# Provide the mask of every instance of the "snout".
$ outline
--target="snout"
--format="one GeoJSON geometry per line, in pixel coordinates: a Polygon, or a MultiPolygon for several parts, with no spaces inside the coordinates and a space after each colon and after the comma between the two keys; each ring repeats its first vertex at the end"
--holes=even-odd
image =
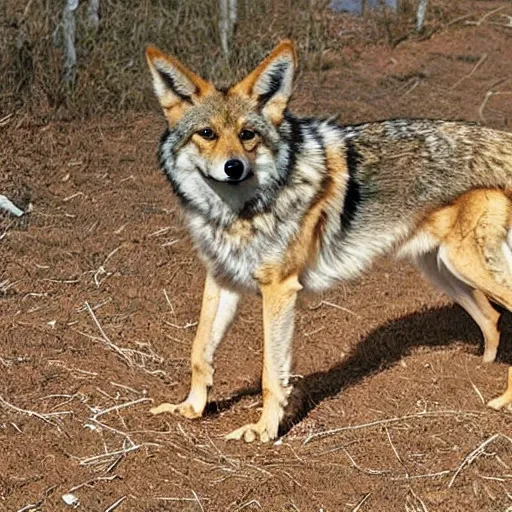
{"type": "Polygon", "coordinates": [[[231,159],[225,162],[224,171],[227,176],[231,179],[235,181],[239,181],[244,174],[245,168],[244,164],[241,160],[237,159],[231,159]]]}
{"type": "Polygon", "coordinates": [[[234,185],[242,182],[252,177],[253,173],[250,164],[245,159],[237,158],[231,158],[227,160],[219,162],[214,166],[209,168],[206,177],[211,180],[234,185]]]}

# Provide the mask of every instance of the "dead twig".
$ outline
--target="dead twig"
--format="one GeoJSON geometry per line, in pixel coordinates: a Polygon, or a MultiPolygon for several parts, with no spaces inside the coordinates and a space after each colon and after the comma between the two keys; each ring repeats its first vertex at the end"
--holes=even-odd
{"type": "Polygon", "coordinates": [[[356,430],[395,423],[410,419],[441,416],[455,416],[459,415],[466,416],[477,416],[483,413],[479,412],[469,412],[449,410],[444,410],[440,411],[428,411],[380,420],[357,425],[343,427],[326,431],[314,433],[307,436],[302,444],[305,445],[317,438],[321,438],[343,432],[345,431],[356,430]]]}
{"type": "Polygon", "coordinates": [[[352,512],[358,512],[361,508],[364,503],[368,500],[372,493],[370,492],[364,496],[352,510],[352,512]]]}
{"type": "Polygon", "coordinates": [[[482,454],[487,446],[502,436],[500,433],[496,433],[487,439],[473,450],[467,455],[463,459],[451,479],[448,485],[448,489],[452,487],[457,477],[466,466],[468,466],[482,454]]]}
{"type": "Polygon", "coordinates": [[[49,419],[65,415],[73,414],[73,411],[61,411],[46,413],[41,413],[34,411],[20,408],[8,402],[0,395],[0,403],[5,407],[15,411],[15,412],[26,415],[30,417],[34,417],[39,419],[60,429],[58,425],[49,419]]]}
{"type": "Polygon", "coordinates": [[[406,478],[409,478],[409,473],[405,464],[398,453],[398,452],[392,440],[390,435],[389,430],[386,425],[385,429],[387,436],[389,442],[393,451],[395,456],[404,469],[406,478]]]}
{"type": "Polygon", "coordinates": [[[100,463],[104,463],[106,459],[109,460],[113,458],[117,458],[119,456],[124,456],[129,453],[137,450],[144,446],[143,444],[132,446],[118,450],[80,459],[79,466],[85,466],[96,465],[100,463]]]}
{"type": "Polygon", "coordinates": [[[164,323],[174,328],[181,329],[185,330],[191,328],[191,327],[195,327],[198,323],[199,322],[187,322],[186,324],[182,325],[175,324],[167,321],[164,323]]]}
{"type": "Polygon", "coordinates": [[[71,493],[84,487],[92,487],[96,482],[105,481],[111,481],[120,478],[118,475],[112,475],[110,476],[100,476],[89,480],[83,483],[78,485],[71,488],[68,492],[71,493]]]}
{"type": "Polygon", "coordinates": [[[487,59],[489,54],[485,53],[480,57],[480,58],[473,68],[470,73],[460,78],[455,84],[451,86],[450,90],[453,90],[465,80],[471,77],[478,69],[487,59]]]}
{"type": "Polygon", "coordinates": [[[337,309],[341,310],[359,318],[361,318],[361,316],[354,312],[337,304],[324,300],[321,301],[321,302],[314,306],[309,307],[310,310],[314,310],[318,309],[323,305],[324,305],[337,309]]]}
{"type": "Polygon", "coordinates": [[[146,363],[150,361],[158,363],[163,363],[163,358],[154,352],[152,346],[148,343],[137,342],[137,345],[144,350],[140,350],[129,348],[119,347],[112,342],[106,334],[98,320],[93,310],[87,302],[85,302],[85,308],[88,312],[100,333],[101,337],[95,337],[79,331],[79,333],[89,338],[103,343],[110,349],[120,356],[123,361],[130,367],[138,367],[147,373],[151,374],[160,373],[165,373],[160,370],[151,371],[146,368],[146,363]]]}
{"type": "Polygon", "coordinates": [[[191,491],[201,510],[201,512],[204,512],[204,508],[198,496],[194,490],[191,490],[191,491]]]}
{"type": "Polygon", "coordinates": [[[405,509],[406,512],[429,512],[425,504],[421,498],[416,494],[411,487],[408,494],[406,498],[405,509]]]}
{"type": "Polygon", "coordinates": [[[117,500],[109,506],[106,508],[104,512],[111,512],[115,510],[127,497],[128,496],[123,496],[117,500]]]}
{"type": "Polygon", "coordinates": [[[496,13],[506,8],[508,6],[502,6],[488,12],[475,22],[476,21],[466,21],[465,24],[468,25],[481,26],[484,22],[486,20],[491,16],[496,13]]]}
{"type": "Polygon", "coordinates": [[[504,14],[503,15],[502,13],[501,18],[505,18],[507,20],[505,23],[491,22],[488,24],[505,28],[512,28],[512,16],[504,14]]]}
{"type": "Polygon", "coordinates": [[[175,310],[171,302],[167,292],[164,288],[163,291],[163,293],[167,302],[176,321],[176,315],[175,310]]]}
{"type": "Polygon", "coordinates": [[[465,367],[468,379],[475,392],[484,406],[485,406],[486,403],[481,392],[480,391],[474,383],[471,378],[470,373],[467,367],[467,359],[465,362],[465,367]]]}
{"type": "Polygon", "coordinates": [[[453,472],[453,470],[445,470],[434,473],[423,474],[417,475],[410,475],[399,477],[394,477],[390,479],[392,480],[404,480],[413,479],[434,478],[440,476],[448,475],[449,474],[453,472]]]}
{"type": "Polygon", "coordinates": [[[493,96],[504,95],[512,94],[512,91],[498,91],[488,90],[483,101],[478,110],[479,116],[482,122],[486,123],[486,120],[483,114],[484,110],[487,105],[488,102],[493,96]]]}
{"type": "Polygon", "coordinates": [[[39,502],[27,505],[17,510],[16,512],[26,512],[37,511],[42,503],[42,501],[39,501],[39,502]]]}
{"type": "Polygon", "coordinates": [[[0,119],[0,126],[4,126],[5,125],[13,119],[14,113],[10,113],[0,119]]]}
{"type": "MultiPolygon", "coordinates": [[[[190,501],[195,502],[197,501],[195,497],[194,498],[184,497],[167,497],[161,496],[163,497],[154,497],[150,499],[152,499],[160,501],[179,502],[184,501],[182,502],[190,501]]],[[[209,499],[207,498],[203,498],[203,501],[209,501],[209,499]]]]}
{"type": "Polygon", "coordinates": [[[127,402],[114,406],[94,412],[93,408],[94,415],[89,420],[96,421],[99,417],[114,411],[115,411],[141,403],[153,401],[149,398],[140,398],[135,400],[127,402]]]}
{"type": "Polygon", "coordinates": [[[356,463],[356,462],[345,447],[341,448],[349,459],[354,468],[366,474],[375,475],[381,475],[389,472],[385,470],[376,470],[363,468],[356,463]]]}

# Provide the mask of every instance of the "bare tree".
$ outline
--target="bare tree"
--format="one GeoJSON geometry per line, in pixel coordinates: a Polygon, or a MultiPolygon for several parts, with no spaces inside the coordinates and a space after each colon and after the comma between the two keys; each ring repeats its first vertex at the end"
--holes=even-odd
{"type": "Polygon", "coordinates": [[[419,32],[423,29],[425,19],[428,5],[428,0],[419,0],[418,3],[416,18],[416,31],[419,32]]]}
{"type": "Polygon", "coordinates": [[[237,20],[237,0],[219,0],[219,29],[222,49],[225,56],[229,56],[230,52],[230,46],[237,20]]]}
{"type": "Polygon", "coordinates": [[[76,29],[75,12],[79,4],[79,0],[65,0],[65,2],[62,19],[62,37],[64,57],[63,72],[63,81],[68,87],[73,87],[76,77],[76,51],[75,47],[76,35],[76,29]]]}
{"type": "Polygon", "coordinates": [[[88,9],[88,21],[90,26],[96,30],[99,26],[100,17],[99,16],[99,8],[100,0],[89,0],[88,9]]]}

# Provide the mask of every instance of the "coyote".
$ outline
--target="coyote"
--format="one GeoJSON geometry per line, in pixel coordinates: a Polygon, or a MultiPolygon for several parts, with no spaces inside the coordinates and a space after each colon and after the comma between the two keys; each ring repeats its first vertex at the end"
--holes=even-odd
{"type": "MultiPolygon", "coordinates": [[[[463,307],[481,328],[485,340],[484,361],[494,361],[499,341],[498,314],[488,300],[512,310],[512,210],[509,194],[512,190],[512,135],[464,122],[403,119],[344,126],[331,119],[299,118],[288,112],[297,57],[292,41],[283,41],[245,78],[231,87],[220,90],[185,67],[182,63],[149,45],[146,52],[154,89],[169,125],[159,144],[159,161],[182,205],[192,239],[207,271],[200,317],[191,355],[191,388],[186,400],[176,405],[164,403],[150,410],[154,415],[170,411],[191,419],[203,415],[209,389],[213,384],[213,353],[235,317],[240,295],[257,292],[263,299],[264,357],[262,380],[263,411],[258,422],[247,424],[229,434],[226,438],[265,442],[276,438],[291,388],[289,383],[296,297],[301,290],[318,292],[362,274],[378,256],[390,254],[411,259],[427,277],[463,307]]],[[[512,401],[512,382],[507,392],[489,405],[500,407],[512,401]]]]}

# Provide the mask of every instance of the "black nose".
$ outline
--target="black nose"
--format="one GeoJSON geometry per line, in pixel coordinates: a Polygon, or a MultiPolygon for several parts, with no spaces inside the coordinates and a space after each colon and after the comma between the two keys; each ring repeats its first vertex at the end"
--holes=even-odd
{"type": "Polygon", "coordinates": [[[236,180],[240,179],[244,172],[244,166],[243,162],[237,159],[230,159],[225,164],[225,172],[227,176],[236,180]]]}

